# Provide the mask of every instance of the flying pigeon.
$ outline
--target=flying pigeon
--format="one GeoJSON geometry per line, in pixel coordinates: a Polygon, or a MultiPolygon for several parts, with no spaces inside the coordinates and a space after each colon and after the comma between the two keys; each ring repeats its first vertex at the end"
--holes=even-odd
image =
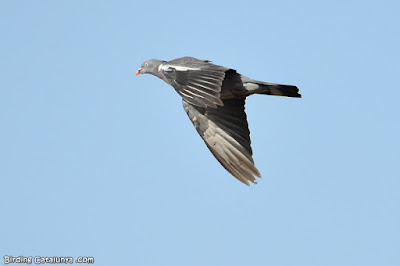
{"type": "Polygon", "coordinates": [[[163,80],[174,88],[181,97],[184,109],[198,132],[211,152],[226,170],[243,183],[249,186],[249,181],[257,184],[255,176],[262,177],[253,162],[250,136],[245,109],[245,100],[247,96],[254,94],[265,94],[301,98],[297,86],[270,83],[254,80],[236,72],[236,70],[213,64],[206,60],[201,60],[191,57],[184,57],[169,61],[153,59],[145,61],[135,74],[151,74],[163,80]]]}

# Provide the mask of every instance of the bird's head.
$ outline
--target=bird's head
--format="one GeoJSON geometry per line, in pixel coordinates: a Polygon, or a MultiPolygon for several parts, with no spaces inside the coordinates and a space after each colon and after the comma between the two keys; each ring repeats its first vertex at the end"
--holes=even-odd
{"type": "Polygon", "coordinates": [[[159,60],[155,59],[151,59],[144,62],[136,73],[136,75],[143,74],[150,74],[157,75],[158,71],[158,68],[164,61],[159,60]]]}

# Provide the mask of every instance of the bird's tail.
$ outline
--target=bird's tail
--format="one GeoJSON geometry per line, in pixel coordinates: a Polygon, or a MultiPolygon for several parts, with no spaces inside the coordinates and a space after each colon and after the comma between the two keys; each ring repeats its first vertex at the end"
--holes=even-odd
{"type": "Polygon", "coordinates": [[[275,95],[279,96],[296,97],[301,97],[301,94],[298,94],[299,90],[296,86],[288,85],[277,84],[260,82],[260,83],[256,84],[259,85],[259,89],[253,92],[259,94],[275,95]]]}

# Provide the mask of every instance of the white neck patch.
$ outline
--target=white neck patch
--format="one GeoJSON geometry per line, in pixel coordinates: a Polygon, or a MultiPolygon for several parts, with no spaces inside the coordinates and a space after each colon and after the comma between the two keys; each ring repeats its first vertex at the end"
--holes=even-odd
{"type": "Polygon", "coordinates": [[[161,63],[158,68],[158,70],[159,72],[162,68],[164,64],[165,63],[161,63]]]}

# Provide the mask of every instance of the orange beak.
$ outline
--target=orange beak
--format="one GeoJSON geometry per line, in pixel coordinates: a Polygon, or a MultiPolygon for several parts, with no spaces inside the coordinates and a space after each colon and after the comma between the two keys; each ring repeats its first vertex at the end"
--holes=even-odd
{"type": "Polygon", "coordinates": [[[139,75],[142,70],[142,68],[138,68],[140,69],[136,72],[136,75],[139,75]]]}

